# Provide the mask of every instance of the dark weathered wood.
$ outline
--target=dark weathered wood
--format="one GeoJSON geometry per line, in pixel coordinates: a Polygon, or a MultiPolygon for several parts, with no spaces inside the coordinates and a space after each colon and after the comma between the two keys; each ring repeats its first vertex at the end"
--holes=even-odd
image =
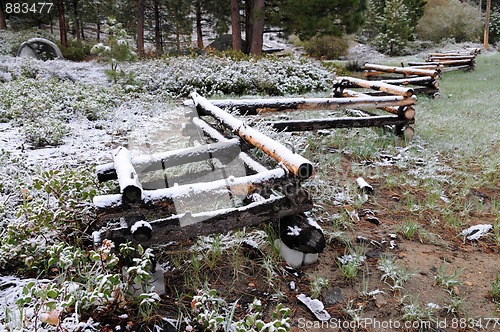
{"type": "Polygon", "coordinates": [[[128,150],[123,147],[118,147],[113,153],[113,166],[116,172],[117,177],[119,184],[121,196],[121,200],[126,203],[140,201],[143,199],[143,192],[142,187],[137,174],[130,160],[130,154],[128,150]]]}
{"type": "MultiPolygon", "coordinates": [[[[229,140],[226,138],[215,129],[211,126],[205,121],[200,118],[196,117],[192,119],[193,124],[197,126],[201,130],[209,137],[214,140],[220,142],[224,142],[229,140]]],[[[240,160],[244,162],[246,166],[250,168],[254,173],[264,172],[268,170],[267,168],[251,157],[251,156],[244,152],[240,152],[239,156],[240,160]]]]}
{"type": "MultiPolygon", "coordinates": [[[[231,139],[231,140],[195,147],[182,149],[149,155],[139,156],[131,159],[130,161],[134,169],[140,173],[150,172],[164,169],[189,163],[212,159],[215,158],[225,162],[235,159],[241,152],[238,139],[231,139]]],[[[113,163],[107,163],[96,167],[97,176],[99,181],[102,182],[117,179],[116,171],[113,163]]]]}
{"type": "Polygon", "coordinates": [[[234,117],[211,103],[206,99],[196,93],[192,93],[191,96],[197,108],[201,108],[212,115],[215,119],[247,142],[259,149],[274,159],[285,167],[291,172],[302,179],[308,178],[313,175],[314,168],[311,162],[305,158],[295,153],[280,143],[270,138],[244,123],[244,122],[234,117]]]}
{"type": "Polygon", "coordinates": [[[129,226],[121,227],[104,231],[101,237],[115,241],[119,243],[127,241],[141,241],[140,243],[144,245],[150,245],[167,242],[192,238],[202,235],[207,235],[217,233],[225,233],[230,230],[240,228],[254,226],[266,221],[300,213],[310,210],[313,206],[311,201],[300,205],[295,204],[287,198],[282,196],[269,198],[259,202],[255,202],[241,207],[208,212],[207,213],[174,215],[174,216],[153,221],[149,223],[151,230],[150,236],[137,238],[133,235],[129,226]]]}
{"type": "Polygon", "coordinates": [[[338,128],[354,128],[378,126],[393,125],[401,125],[414,123],[413,119],[410,120],[391,115],[383,115],[379,116],[357,117],[329,118],[331,119],[317,119],[297,121],[287,121],[267,122],[265,123],[280,131],[305,131],[338,128]]]}
{"type": "Polygon", "coordinates": [[[337,77],[334,83],[334,87],[338,86],[342,86],[347,88],[358,87],[371,89],[388,93],[393,95],[397,95],[402,96],[407,98],[412,97],[414,93],[412,88],[405,88],[381,82],[375,81],[370,81],[356,78],[348,77],[337,77]]]}
{"type": "MultiPolygon", "coordinates": [[[[131,159],[130,161],[135,170],[141,173],[151,172],[189,163],[212,159],[215,158],[225,162],[235,159],[241,152],[238,139],[232,139],[227,141],[209,144],[205,145],[149,155],[139,156],[131,159]]],[[[97,177],[100,182],[117,179],[116,171],[113,163],[96,166],[97,177]]]]}
{"type": "MultiPolygon", "coordinates": [[[[252,175],[238,177],[234,177],[228,174],[228,178],[213,181],[190,184],[184,184],[168,188],[164,188],[153,190],[145,190],[143,193],[144,198],[142,202],[137,203],[133,206],[135,210],[145,214],[149,211],[160,209],[163,215],[172,215],[176,213],[175,207],[175,203],[181,201],[193,201],[208,196],[212,197],[232,195],[239,195],[246,196],[264,188],[270,188],[274,186],[280,187],[285,183],[293,183],[293,178],[289,178],[283,169],[278,168],[276,169],[252,175]]],[[[112,195],[99,195],[94,197],[93,201],[94,205],[97,208],[98,220],[101,216],[121,213],[130,209],[130,204],[123,204],[120,193],[112,195]]]]}

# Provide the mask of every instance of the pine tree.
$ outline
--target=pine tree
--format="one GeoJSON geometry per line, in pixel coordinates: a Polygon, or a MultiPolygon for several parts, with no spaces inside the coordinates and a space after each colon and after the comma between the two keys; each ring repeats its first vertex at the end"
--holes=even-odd
{"type": "Polygon", "coordinates": [[[363,22],[366,8],[366,0],[289,0],[283,6],[283,26],[288,33],[295,33],[302,39],[306,40],[316,36],[327,35],[341,36],[344,33],[351,33],[356,31],[363,22]]]}
{"type": "Polygon", "coordinates": [[[375,37],[374,44],[378,49],[392,56],[401,54],[402,51],[406,45],[413,31],[413,27],[411,27],[411,22],[408,9],[404,3],[404,0],[386,0],[383,16],[380,23],[382,27],[381,32],[375,37]]]}

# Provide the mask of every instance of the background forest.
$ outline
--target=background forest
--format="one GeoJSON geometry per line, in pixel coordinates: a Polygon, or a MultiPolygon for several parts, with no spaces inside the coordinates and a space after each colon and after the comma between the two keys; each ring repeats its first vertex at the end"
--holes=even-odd
{"type": "MultiPolygon", "coordinates": [[[[6,0],[0,0],[0,29],[22,30],[35,27],[42,28],[56,35],[66,57],[80,60],[89,54],[91,45],[104,39],[110,24],[121,24],[129,37],[133,37],[138,57],[191,52],[193,48],[204,49],[215,37],[230,33],[232,37],[230,45],[232,49],[255,55],[261,55],[264,33],[273,32],[285,37],[293,36],[293,42],[304,47],[308,53],[316,57],[338,58],[347,52],[346,36],[354,34],[359,41],[373,45],[380,51],[389,55],[400,55],[414,52],[429,44],[444,40],[460,42],[469,41],[479,42],[483,36],[484,16],[486,9],[486,0],[356,0],[352,1],[342,0],[226,0],[176,0],[172,1],[160,0],[57,0],[51,7],[44,10],[36,6],[38,0],[27,0],[22,7],[6,0]]],[[[494,1],[491,9],[489,43],[494,44],[500,39],[500,8],[494,1]]]]}

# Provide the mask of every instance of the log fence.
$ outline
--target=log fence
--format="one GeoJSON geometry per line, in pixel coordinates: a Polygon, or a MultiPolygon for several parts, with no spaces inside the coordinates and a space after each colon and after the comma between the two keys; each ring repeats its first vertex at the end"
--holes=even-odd
{"type": "Polygon", "coordinates": [[[253,128],[249,124],[225,111],[194,92],[191,96],[194,108],[198,111],[187,114],[189,121],[183,133],[206,143],[198,146],[149,155],[134,156],[124,147],[117,148],[112,154],[113,162],[96,166],[97,177],[100,182],[117,181],[119,192],[94,197],[93,203],[98,213],[94,227],[96,239],[108,239],[117,242],[132,241],[147,246],[154,244],[180,240],[251,226],[277,219],[286,220],[287,225],[295,220],[304,231],[290,243],[289,239],[283,241],[290,248],[307,246],[306,252],[320,253],[326,244],[322,230],[311,225],[305,228],[302,214],[314,206],[306,190],[300,184],[314,174],[314,168],[312,163],[286,146],[274,140],[253,128]],[[187,170],[187,174],[173,178],[165,178],[166,170],[172,167],[183,166],[197,162],[210,162],[214,172],[187,170]],[[256,159],[251,152],[257,148],[275,161],[275,168],[268,168],[256,159]],[[161,188],[151,189],[143,179],[151,177],[151,173],[165,183],[161,188]],[[217,207],[213,202],[225,201],[227,206],[217,207]],[[187,209],[186,205],[198,207],[195,211],[187,209]],[[204,118],[210,118],[218,124],[211,124],[204,118]]]}

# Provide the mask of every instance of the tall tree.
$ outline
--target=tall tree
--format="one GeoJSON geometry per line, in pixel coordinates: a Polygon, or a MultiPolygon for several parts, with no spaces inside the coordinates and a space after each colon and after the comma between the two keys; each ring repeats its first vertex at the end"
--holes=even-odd
{"type": "Polygon", "coordinates": [[[201,0],[196,0],[195,3],[195,9],[196,27],[197,41],[197,45],[199,49],[204,49],[203,37],[202,16],[202,9],[201,0]]]}
{"type": "Polygon", "coordinates": [[[6,15],[4,11],[4,7],[3,0],[0,0],[0,29],[7,29],[6,19],[6,15]]]}
{"type": "Polygon", "coordinates": [[[169,15],[165,25],[167,37],[174,36],[169,40],[173,41],[176,52],[180,52],[183,47],[187,44],[190,45],[192,32],[193,23],[191,17],[191,0],[170,0],[165,2],[166,14],[169,15]]]}
{"type": "Polygon", "coordinates": [[[67,37],[67,33],[65,15],[64,4],[64,0],[57,0],[57,5],[59,20],[60,40],[62,46],[64,47],[68,47],[67,37]]]}
{"type": "Polygon", "coordinates": [[[78,42],[79,41],[81,40],[80,22],[79,5],[79,0],[72,0],[71,3],[71,8],[72,6],[74,25],[76,38],[78,42]]]}
{"type": "Polygon", "coordinates": [[[137,53],[139,57],[143,57],[145,52],[144,47],[144,20],[145,4],[145,0],[137,0],[137,53]]]}
{"type": "Polygon", "coordinates": [[[250,18],[252,28],[251,32],[250,54],[258,56],[262,54],[263,38],[264,27],[265,19],[265,4],[264,0],[254,0],[250,1],[252,5],[251,9],[250,18]]]}
{"type": "Polygon", "coordinates": [[[154,0],[154,20],[155,24],[154,28],[155,38],[155,45],[156,53],[159,54],[163,53],[163,47],[161,29],[161,24],[160,5],[159,0],[154,0]]]}
{"type": "Polygon", "coordinates": [[[241,25],[240,16],[239,0],[231,0],[231,19],[232,41],[232,48],[233,50],[242,51],[241,25]]]}

